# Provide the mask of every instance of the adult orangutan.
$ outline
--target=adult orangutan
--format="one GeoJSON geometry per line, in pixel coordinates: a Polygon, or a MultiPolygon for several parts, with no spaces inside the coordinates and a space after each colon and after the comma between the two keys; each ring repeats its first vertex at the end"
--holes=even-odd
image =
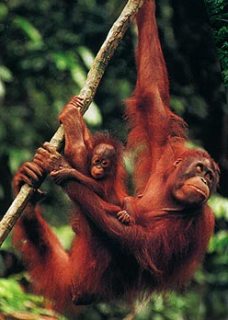
{"type": "MultiPolygon", "coordinates": [[[[75,245],[70,256],[64,251],[39,215],[35,227],[39,243],[34,243],[22,227],[23,236],[27,241],[25,255],[31,263],[30,268],[35,282],[45,287],[43,293],[55,300],[57,304],[71,300],[75,303],[79,303],[76,283],[82,276],[84,289],[83,293],[90,291],[96,300],[108,300],[120,298],[130,299],[149,295],[151,292],[177,288],[184,285],[192,276],[195,270],[202,260],[214,227],[214,217],[206,202],[217,186],[219,170],[216,164],[205,151],[186,148],[185,122],[169,109],[169,89],[167,73],[159,41],[155,15],[155,3],[151,0],[147,0],[136,17],[139,31],[139,41],[137,53],[138,77],[134,93],[127,103],[127,112],[131,126],[128,142],[129,147],[137,154],[134,171],[134,178],[136,189],[136,196],[124,198],[124,207],[110,203],[76,178],[67,179],[62,170],[53,164],[52,159],[61,156],[48,145],[38,151],[33,162],[32,168],[23,172],[29,185],[35,185],[42,173],[47,169],[55,179],[63,182],[62,186],[72,200],[80,205],[81,212],[99,233],[101,249],[107,251],[110,259],[96,285],[91,290],[91,277],[101,272],[103,265],[103,255],[100,256],[100,262],[88,278],[84,277],[95,261],[84,253],[89,249],[79,251],[75,245]],[[126,226],[115,218],[115,213],[121,212],[124,208],[131,215],[133,222],[126,226]],[[79,267],[87,258],[84,271],[79,267]]],[[[90,251],[93,256],[93,241],[90,241],[90,251]]],[[[19,175],[20,184],[26,180],[19,175]]]]}

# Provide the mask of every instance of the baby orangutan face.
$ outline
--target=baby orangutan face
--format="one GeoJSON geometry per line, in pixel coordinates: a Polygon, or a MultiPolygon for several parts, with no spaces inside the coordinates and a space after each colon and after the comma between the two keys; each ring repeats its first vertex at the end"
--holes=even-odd
{"type": "Polygon", "coordinates": [[[99,144],[94,148],[92,157],[91,162],[90,172],[92,177],[95,179],[100,179],[104,178],[110,174],[113,170],[112,169],[114,168],[116,160],[116,151],[113,145],[102,143],[100,144],[99,144]]]}

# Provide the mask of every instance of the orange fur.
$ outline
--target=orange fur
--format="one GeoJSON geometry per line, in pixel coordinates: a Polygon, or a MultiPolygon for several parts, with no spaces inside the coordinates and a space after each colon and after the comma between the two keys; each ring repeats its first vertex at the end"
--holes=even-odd
{"type": "MultiPolygon", "coordinates": [[[[215,186],[218,178],[218,167],[206,152],[197,150],[186,149],[185,122],[169,109],[169,87],[167,73],[159,41],[155,15],[155,5],[153,0],[146,0],[137,17],[139,32],[139,40],[137,56],[138,77],[134,93],[127,103],[127,112],[131,127],[127,145],[137,153],[134,178],[138,196],[124,198],[126,209],[134,219],[134,223],[128,226],[123,225],[113,215],[124,208],[120,205],[126,192],[122,187],[123,173],[120,162],[112,181],[106,185],[107,189],[106,194],[110,193],[111,203],[108,196],[103,198],[84,184],[74,181],[67,181],[63,186],[66,193],[80,208],[79,233],[69,254],[64,252],[50,229],[42,219],[35,215],[37,237],[33,240],[33,230],[26,227],[23,221],[16,227],[16,240],[26,239],[25,259],[30,262],[30,269],[35,282],[40,289],[44,285],[44,294],[54,299],[58,306],[73,302],[78,303],[79,287],[95,301],[125,298],[131,301],[135,297],[145,297],[155,290],[160,291],[179,288],[189,280],[202,260],[214,227],[214,217],[206,203],[191,207],[177,201],[171,196],[171,190],[178,178],[185,175],[184,167],[176,170],[175,162],[181,157],[184,163],[206,158],[216,177],[215,186]],[[46,249],[41,255],[44,244],[46,249]]],[[[68,151],[72,147],[68,139],[68,151]]]]}

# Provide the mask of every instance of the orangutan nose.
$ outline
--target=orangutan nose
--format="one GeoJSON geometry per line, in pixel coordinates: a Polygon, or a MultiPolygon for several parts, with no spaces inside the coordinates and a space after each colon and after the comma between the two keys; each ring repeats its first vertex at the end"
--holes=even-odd
{"type": "Polygon", "coordinates": [[[207,180],[205,178],[201,177],[202,182],[207,185],[207,180]]]}

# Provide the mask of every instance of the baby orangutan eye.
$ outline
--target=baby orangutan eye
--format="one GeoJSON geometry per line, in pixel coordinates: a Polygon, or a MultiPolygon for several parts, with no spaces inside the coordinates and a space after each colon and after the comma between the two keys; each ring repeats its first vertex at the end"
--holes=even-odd
{"type": "Polygon", "coordinates": [[[94,161],[94,165],[98,165],[100,162],[100,160],[99,159],[95,159],[94,161]]]}
{"type": "Polygon", "coordinates": [[[102,162],[102,166],[105,167],[106,167],[110,164],[109,163],[107,160],[103,160],[102,162]]]}

